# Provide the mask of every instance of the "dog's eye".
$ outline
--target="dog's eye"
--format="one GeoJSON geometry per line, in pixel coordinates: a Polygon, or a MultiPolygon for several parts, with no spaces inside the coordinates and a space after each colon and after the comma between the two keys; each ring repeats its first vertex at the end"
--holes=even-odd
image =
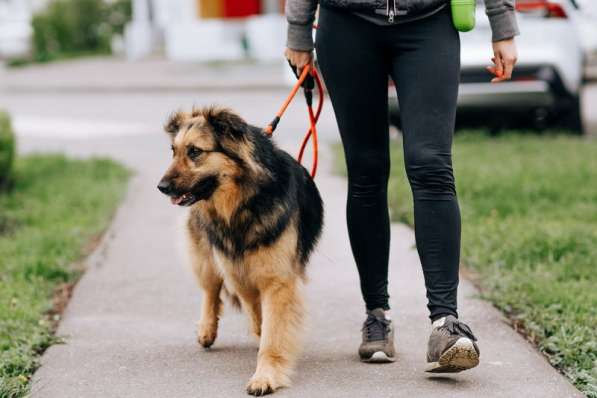
{"type": "Polygon", "coordinates": [[[196,147],[192,146],[187,149],[187,156],[191,159],[193,160],[197,158],[202,152],[202,150],[196,147]]]}

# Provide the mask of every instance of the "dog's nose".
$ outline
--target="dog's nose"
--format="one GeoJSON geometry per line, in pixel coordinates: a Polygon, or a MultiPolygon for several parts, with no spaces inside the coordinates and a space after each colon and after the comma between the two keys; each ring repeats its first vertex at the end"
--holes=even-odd
{"type": "Polygon", "coordinates": [[[162,193],[168,195],[170,192],[171,194],[172,186],[172,185],[170,181],[168,180],[164,180],[164,179],[160,181],[157,187],[162,193]]]}

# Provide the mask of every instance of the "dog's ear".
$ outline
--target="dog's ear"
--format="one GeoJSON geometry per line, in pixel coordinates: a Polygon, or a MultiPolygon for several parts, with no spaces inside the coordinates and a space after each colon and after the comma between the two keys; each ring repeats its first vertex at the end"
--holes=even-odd
{"type": "Polygon", "coordinates": [[[206,122],[212,127],[216,135],[233,139],[239,139],[243,137],[247,128],[247,123],[239,116],[230,110],[229,109],[213,107],[203,108],[201,111],[195,111],[192,113],[199,112],[204,117],[206,122]]]}
{"type": "Polygon", "coordinates": [[[164,130],[170,135],[173,140],[182,125],[190,116],[187,112],[183,112],[179,111],[171,114],[168,120],[164,126],[164,130]]]}

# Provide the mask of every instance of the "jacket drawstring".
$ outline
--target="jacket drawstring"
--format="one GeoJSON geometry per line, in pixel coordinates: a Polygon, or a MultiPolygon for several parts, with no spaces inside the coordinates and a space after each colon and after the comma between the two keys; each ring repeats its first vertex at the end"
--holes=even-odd
{"type": "Polygon", "coordinates": [[[390,23],[394,23],[394,18],[396,14],[396,0],[387,0],[387,6],[386,10],[388,17],[388,22],[390,23]],[[390,8],[390,1],[392,1],[392,8],[390,8]]]}

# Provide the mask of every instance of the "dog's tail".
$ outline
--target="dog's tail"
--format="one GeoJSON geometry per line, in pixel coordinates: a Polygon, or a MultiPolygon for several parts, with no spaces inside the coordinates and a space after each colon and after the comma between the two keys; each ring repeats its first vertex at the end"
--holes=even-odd
{"type": "Polygon", "coordinates": [[[222,295],[235,309],[240,310],[241,310],[241,303],[239,297],[235,294],[229,291],[225,285],[222,288],[222,295]]]}

